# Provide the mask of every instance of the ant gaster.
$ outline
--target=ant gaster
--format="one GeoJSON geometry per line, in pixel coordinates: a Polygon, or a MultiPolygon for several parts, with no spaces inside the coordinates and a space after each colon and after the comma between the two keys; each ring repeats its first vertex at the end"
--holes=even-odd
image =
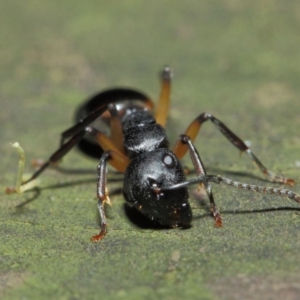
{"type": "Polygon", "coordinates": [[[171,71],[169,67],[164,67],[161,77],[162,85],[160,97],[155,116],[150,115],[154,105],[146,95],[131,89],[113,89],[105,91],[94,96],[79,108],[76,115],[77,123],[61,134],[61,146],[22,186],[32,181],[40,175],[48,166],[57,162],[76,144],[85,152],[92,156],[99,157],[97,188],[98,208],[101,218],[100,233],[90,239],[95,242],[103,238],[107,231],[107,222],[104,207],[105,202],[110,203],[107,185],[107,163],[109,163],[117,170],[124,173],[123,194],[126,201],[151,220],[162,225],[173,227],[189,227],[192,220],[192,213],[189,201],[188,185],[199,184],[205,188],[209,199],[211,212],[217,227],[222,227],[222,218],[215,204],[210,182],[218,183],[222,182],[233,187],[256,192],[285,196],[300,203],[300,196],[289,190],[278,188],[271,188],[237,182],[218,175],[207,175],[199,154],[193,144],[202,124],[209,119],[221,133],[239,150],[247,153],[263,174],[271,181],[293,186],[295,181],[277,175],[268,170],[253,153],[246,144],[220,121],[212,115],[207,113],[202,113],[191,122],[184,134],[180,135],[172,150],[169,149],[169,144],[164,127],[166,122],[170,101],[171,71]],[[179,161],[187,152],[189,152],[196,174],[195,178],[187,180],[184,169],[179,161]],[[110,126],[110,136],[90,125],[97,119],[109,122],[110,126]],[[97,143],[88,140],[86,136],[92,136],[97,143]]]}

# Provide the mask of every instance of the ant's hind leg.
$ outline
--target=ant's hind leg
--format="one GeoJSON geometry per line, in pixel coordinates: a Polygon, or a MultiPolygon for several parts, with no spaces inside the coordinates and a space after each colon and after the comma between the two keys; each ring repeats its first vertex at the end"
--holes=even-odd
{"type": "MultiPolygon", "coordinates": [[[[283,177],[275,174],[266,168],[259,159],[258,159],[247,145],[223,123],[212,115],[207,113],[202,113],[193,121],[185,131],[185,135],[189,136],[192,142],[194,141],[200,130],[202,124],[208,120],[210,120],[223,135],[238,149],[242,152],[246,152],[252,160],[260,170],[270,181],[277,182],[292,186],[296,183],[293,179],[283,177]]],[[[183,145],[179,142],[177,142],[174,147],[173,150],[176,155],[179,159],[183,157],[186,153],[188,149],[187,145],[183,145]]]]}
{"type": "Polygon", "coordinates": [[[170,100],[171,86],[171,79],[172,75],[171,70],[167,65],[163,70],[161,74],[161,81],[162,79],[161,87],[161,91],[159,101],[156,110],[155,118],[157,123],[164,127],[166,123],[169,111],[170,100]]]}

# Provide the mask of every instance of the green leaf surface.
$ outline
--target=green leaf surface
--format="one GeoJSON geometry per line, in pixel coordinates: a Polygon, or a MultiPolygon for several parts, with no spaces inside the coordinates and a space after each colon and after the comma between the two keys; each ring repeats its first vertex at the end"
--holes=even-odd
{"type": "MultiPolygon", "coordinates": [[[[172,144],[198,114],[205,111],[215,115],[244,140],[250,141],[253,151],[272,171],[300,181],[299,99],[300,41],[300,1],[238,1],[234,0],[214,1],[95,1],[14,1],[2,0],[0,4],[0,109],[1,143],[0,190],[15,183],[19,156],[8,143],[18,141],[25,150],[28,159],[26,169],[28,173],[33,172],[29,161],[36,158],[46,158],[57,149],[61,132],[72,124],[74,111],[81,102],[100,90],[117,86],[132,87],[149,94],[155,101],[159,94],[158,71],[168,63],[174,70],[170,118],[166,129],[172,144]]],[[[214,227],[208,208],[207,199],[194,187],[190,189],[194,218],[191,229],[158,229],[138,221],[125,206],[122,195],[111,195],[112,207],[107,207],[109,232],[101,242],[94,244],[89,241],[90,237],[98,232],[99,219],[96,204],[96,161],[90,160],[74,150],[63,159],[62,167],[82,172],[59,172],[51,168],[43,173],[39,189],[19,195],[0,195],[0,299],[300,299],[300,205],[288,199],[251,193],[221,185],[213,187],[215,199],[224,219],[224,227],[220,229],[214,227]]],[[[247,183],[280,187],[266,181],[247,156],[238,153],[210,123],[204,124],[196,144],[209,173],[222,175],[247,183]]],[[[122,187],[122,177],[109,171],[109,191],[122,187]]],[[[192,167],[188,155],[182,164],[192,167]]],[[[294,186],[293,191],[300,193],[299,186],[294,186]]]]}

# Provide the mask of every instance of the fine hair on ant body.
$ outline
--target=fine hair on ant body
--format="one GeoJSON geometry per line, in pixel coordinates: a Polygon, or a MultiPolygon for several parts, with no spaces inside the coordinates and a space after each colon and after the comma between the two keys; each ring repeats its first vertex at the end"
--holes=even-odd
{"type": "MultiPolygon", "coordinates": [[[[165,67],[161,74],[161,91],[155,115],[151,114],[153,103],[146,95],[131,89],[110,89],[95,95],[81,106],[78,110],[76,116],[77,123],[62,133],[60,147],[29,179],[20,185],[22,192],[26,189],[26,185],[32,182],[50,165],[56,163],[77,144],[85,152],[99,158],[97,188],[98,208],[101,219],[100,232],[91,238],[91,241],[96,242],[102,239],[107,232],[107,222],[104,208],[105,202],[110,203],[107,185],[107,162],[118,171],[124,173],[123,194],[126,201],[151,220],[162,225],[172,227],[189,227],[192,221],[192,212],[189,202],[189,193],[187,187],[193,184],[199,184],[205,189],[209,199],[211,213],[217,227],[222,227],[222,219],[214,200],[211,183],[223,183],[233,187],[250,191],[287,197],[300,203],[300,196],[292,191],[280,188],[265,187],[238,182],[219,175],[208,175],[198,152],[194,146],[194,142],[203,123],[210,120],[221,133],[239,150],[248,154],[252,160],[264,175],[271,181],[293,186],[296,181],[275,174],[266,168],[243,141],[218,119],[212,115],[204,112],[198,115],[190,124],[183,134],[179,136],[172,150],[169,149],[169,144],[164,127],[166,122],[169,109],[171,85],[171,71],[169,67],[165,67]],[[188,179],[179,160],[189,151],[196,175],[196,178],[188,179]],[[91,125],[97,118],[109,122],[110,136],[91,125]],[[93,136],[93,141],[88,140],[86,136],[93,136]]],[[[8,193],[17,190],[7,188],[8,193]]]]}

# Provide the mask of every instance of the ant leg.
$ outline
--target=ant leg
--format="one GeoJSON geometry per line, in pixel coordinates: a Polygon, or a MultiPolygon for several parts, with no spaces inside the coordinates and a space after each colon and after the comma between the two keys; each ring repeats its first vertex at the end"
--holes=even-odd
{"type": "Polygon", "coordinates": [[[105,103],[93,111],[87,116],[84,118],[79,120],[79,122],[74,125],[63,132],[61,134],[61,139],[60,146],[62,146],[67,138],[72,137],[82,131],[85,127],[89,125],[95,120],[106,110],[107,110],[107,104],[105,103]]]}
{"type": "MultiPolygon", "coordinates": [[[[254,154],[246,144],[236,135],[224,124],[219,120],[212,115],[207,113],[202,113],[191,123],[185,132],[185,135],[189,136],[192,142],[194,141],[200,130],[202,124],[208,120],[210,120],[223,135],[237,148],[241,151],[247,153],[260,170],[270,181],[277,182],[292,186],[296,183],[293,179],[283,177],[275,174],[266,168],[262,163],[254,154]]],[[[184,156],[188,149],[187,145],[183,145],[178,142],[174,145],[173,151],[179,159],[184,156]]]]}
{"type": "Polygon", "coordinates": [[[112,139],[108,137],[103,133],[92,127],[89,127],[90,133],[94,135],[97,141],[103,150],[104,151],[110,151],[114,153],[115,153],[115,155],[114,159],[110,160],[110,164],[117,170],[123,173],[126,169],[129,163],[130,162],[128,157],[122,152],[120,150],[115,144],[112,140],[112,139]]]}
{"type": "Polygon", "coordinates": [[[108,159],[112,165],[112,161],[116,160],[119,161],[123,159],[121,158],[119,153],[111,150],[103,153],[100,159],[100,162],[97,169],[98,171],[97,192],[98,204],[98,208],[101,220],[100,229],[100,231],[98,235],[92,236],[91,240],[92,242],[96,242],[102,239],[105,235],[107,231],[107,223],[104,208],[104,204],[107,203],[110,205],[111,203],[110,199],[108,195],[107,180],[107,163],[108,159]]]}
{"type": "MultiPolygon", "coordinates": [[[[78,136],[76,135],[81,136],[79,140],[82,138],[81,133],[84,132],[85,127],[89,125],[102,114],[107,110],[107,101],[102,103],[102,105],[97,108],[84,118],[80,119],[79,122],[74,125],[63,132],[61,134],[61,138],[59,146],[59,149],[62,149],[64,144],[68,144],[64,142],[69,138],[73,139],[73,137],[78,136]]],[[[40,166],[39,173],[40,173],[46,168],[50,165],[46,161],[46,163],[42,160],[34,160],[32,165],[40,166]]],[[[34,178],[30,178],[29,181],[30,181],[34,178]]],[[[35,173],[36,175],[40,175],[35,173]]],[[[58,162],[58,160],[55,161],[58,162]]]]}
{"type": "Polygon", "coordinates": [[[172,75],[171,70],[167,65],[163,70],[161,74],[161,78],[162,82],[161,91],[159,101],[157,107],[155,118],[157,123],[164,127],[166,123],[169,110],[170,99],[171,85],[171,79],[172,75]]]}
{"type": "Polygon", "coordinates": [[[121,152],[125,154],[125,152],[123,142],[123,128],[119,114],[115,104],[109,104],[108,107],[108,112],[109,110],[111,116],[110,119],[110,130],[111,128],[110,138],[112,141],[121,152]]]}
{"type": "Polygon", "coordinates": [[[107,231],[107,223],[104,208],[105,201],[109,204],[111,203],[108,195],[107,182],[107,168],[106,163],[111,157],[110,153],[108,152],[104,152],[101,157],[100,162],[97,168],[98,172],[97,190],[97,194],[98,202],[97,204],[101,220],[100,229],[100,230],[99,234],[92,236],[91,239],[92,242],[96,242],[102,239],[105,235],[107,231]]]}
{"type": "MultiPolygon", "coordinates": [[[[197,150],[194,146],[190,138],[186,135],[180,135],[178,142],[182,144],[182,145],[186,145],[189,151],[191,159],[193,163],[196,173],[198,177],[202,177],[203,175],[207,176],[203,163],[197,150]]],[[[215,221],[215,226],[218,227],[222,227],[222,220],[221,215],[216,206],[213,195],[211,185],[207,182],[209,181],[207,181],[200,182],[201,186],[204,186],[205,189],[209,198],[210,204],[210,210],[215,221]]]]}

